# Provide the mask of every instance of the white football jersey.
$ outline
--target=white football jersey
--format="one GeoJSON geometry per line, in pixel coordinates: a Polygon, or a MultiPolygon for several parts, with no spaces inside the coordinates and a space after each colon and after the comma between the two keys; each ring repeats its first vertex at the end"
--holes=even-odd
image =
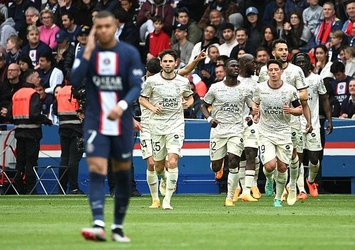
{"type": "Polygon", "coordinates": [[[216,128],[211,128],[211,138],[221,138],[234,136],[242,134],[243,130],[243,112],[246,104],[251,107],[252,94],[249,88],[244,84],[239,83],[239,84],[235,86],[226,86],[223,80],[212,85],[209,90],[205,95],[204,100],[207,104],[211,104],[212,106],[211,116],[215,119],[219,121],[219,123],[216,128]]]}

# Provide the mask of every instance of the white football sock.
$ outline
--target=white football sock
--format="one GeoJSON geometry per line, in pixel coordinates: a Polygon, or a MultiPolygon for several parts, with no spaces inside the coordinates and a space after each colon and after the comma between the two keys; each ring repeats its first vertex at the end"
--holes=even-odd
{"type": "Polygon", "coordinates": [[[258,185],[257,183],[259,174],[260,164],[259,157],[256,157],[255,160],[255,173],[253,182],[252,186],[256,186],[258,185]]]}
{"type": "Polygon", "coordinates": [[[283,173],[282,173],[277,170],[277,178],[275,179],[276,183],[276,192],[275,199],[281,200],[281,197],[284,190],[287,179],[287,174],[286,176],[287,171],[286,171],[283,173]]]}
{"type": "Polygon", "coordinates": [[[313,183],[318,173],[320,163],[319,165],[319,160],[316,165],[315,165],[310,162],[309,165],[309,174],[308,178],[309,182],[313,183]]]}
{"type": "Polygon", "coordinates": [[[255,171],[256,170],[246,170],[245,173],[245,188],[243,190],[243,194],[250,194],[250,189],[252,186],[254,181],[255,171]]]}
{"type": "Polygon", "coordinates": [[[306,193],[304,183],[304,166],[302,162],[299,170],[299,175],[297,181],[297,186],[299,190],[300,194],[302,192],[306,193]]]}
{"type": "Polygon", "coordinates": [[[267,180],[271,182],[274,180],[274,173],[278,171],[272,170],[274,171],[268,172],[266,170],[264,166],[263,168],[263,172],[267,180]]]}
{"type": "Polygon", "coordinates": [[[166,180],[166,172],[165,167],[161,173],[156,172],[158,176],[164,180],[166,180]]]}
{"type": "Polygon", "coordinates": [[[151,194],[152,200],[159,200],[158,193],[158,177],[156,171],[152,171],[146,170],[147,180],[148,186],[151,194]]]}
{"type": "Polygon", "coordinates": [[[245,188],[245,182],[246,168],[245,170],[246,166],[246,161],[240,161],[239,172],[238,176],[239,180],[242,190],[246,189],[245,188]]]}
{"type": "Polygon", "coordinates": [[[296,184],[298,175],[299,163],[299,159],[297,154],[296,157],[293,159],[291,159],[290,167],[289,168],[290,174],[290,178],[289,182],[290,184],[290,188],[294,190],[295,188],[296,190],[296,184]]]}
{"type": "Polygon", "coordinates": [[[228,199],[232,199],[234,195],[236,187],[237,187],[238,179],[238,170],[237,168],[233,169],[229,168],[228,178],[227,191],[227,197],[228,199]]]}
{"type": "Polygon", "coordinates": [[[172,169],[168,169],[168,171],[166,171],[166,194],[164,200],[166,200],[170,205],[170,201],[173,194],[176,188],[176,186],[178,178],[178,168],[174,168],[172,169]]]}

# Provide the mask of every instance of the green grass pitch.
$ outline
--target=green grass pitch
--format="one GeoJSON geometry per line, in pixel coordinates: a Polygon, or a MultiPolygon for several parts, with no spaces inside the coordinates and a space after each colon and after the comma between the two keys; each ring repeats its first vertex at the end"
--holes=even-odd
{"type": "MultiPolygon", "coordinates": [[[[317,199],[311,198],[303,202],[298,202],[292,207],[285,204],[283,208],[273,208],[272,197],[262,197],[259,202],[249,203],[237,202],[235,207],[229,208],[223,207],[224,195],[174,195],[172,202],[175,210],[169,211],[147,208],[150,204],[150,198],[146,196],[139,198],[132,198],[126,220],[125,231],[132,241],[130,244],[122,244],[109,241],[105,242],[95,242],[85,241],[79,233],[81,228],[90,226],[91,216],[89,209],[87,198],[82,196],[0,196],[0,250],[29,249],[61,250],[72,249],[192,249],[330,249],[334,250],[345,249],[355,249],[355,195],[320,195],[317,199]]],[[[105,207],[108,238],[110,234],[110,227],[112,220],[113,202],[112,197],[107,197],[105,207]]]]}

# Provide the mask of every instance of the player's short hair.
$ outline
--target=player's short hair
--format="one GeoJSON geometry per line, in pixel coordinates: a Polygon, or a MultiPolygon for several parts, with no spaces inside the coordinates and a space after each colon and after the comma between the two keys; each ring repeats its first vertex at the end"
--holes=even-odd
{"type": "Polygon", "coordinates": [[[115,19],[114,13],[113,15],[110,11],[104,10],[101,11],[100,10],[97,14],[95,18],[98,19],[106,18],[109,17],[113,17],[111,18],[115,19]]]}
{"type": "Polygon", "coordinates": [[[272,59],[268,61],[267,64],[267,69],[269,69],[269,66],[272,64],[277,64],[281,70],[282,68],[282,63],[278,60],[272,59]]]}
{"type": "Polygon", "coordinates": [[[274,50],[275,49],[277,44],[283,43],[287,45],[287,41],[283,39],[277,39],[273,41],[272,44],[272,50],[274,50]]]}
{"type": "Polygon", "coordinates": [[[155,58],[151,58],[146,64],[146,69],[149,73],[154,74],[159,73],[161,70],[160,61],[159,59],[154,57],[155,58]]]}
{"type": "Polygon", "coordinates": [[[239,67],[239,61],[237,59],[233,58],[228,58],[224,63],[223,67],[224,66],[226,68],[228,63],[230,63],[232,61],[236,61],[239,67]]]}
{"type": "Polygon", "coordinates": [[[330,72],[333,74],[335,74],[340,72],[344,73],[345,71],[345,66],[342,62],[338,61],[334,61],[332,65],[331,64],[330,72]]]}
{"type": "Polygon", "coordinates": [[[172,49],[167,49],[165,50],[160,53],[159,54],[158,56],[161,61],[162,59],[165,55],[170,55],[174,57],[175,61],[178,59],[178,55],[176,51],[172,49]]]}

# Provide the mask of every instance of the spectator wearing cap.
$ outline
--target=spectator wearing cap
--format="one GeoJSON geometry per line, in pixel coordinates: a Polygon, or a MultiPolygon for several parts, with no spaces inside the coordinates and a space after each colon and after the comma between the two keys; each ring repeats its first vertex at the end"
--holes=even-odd
{"type": "Polygon", "coordinates": [[[319,24],[321,19],[322,19],[322,14],[323,8],[318,4],[319,2],[319,0],[309,0],[309,7],[305,9],[302,13],[302,14],[304,25],[308,27],[313,35],[314,35],[316,28],[319,24]]]}
{"type": "Polygon", "coordinates": [[[0,46],[4,48],[6,48],[7,39],[11,36],[13,35],[17,35],[17,33],[15,29],[14,30],[15,24],[15,23],[13,19],[11,18],[5,19],[5,18],[4,14],[0,12],[0,46]]]}
{"type": "Polygon", "coordinates": [[[71,12],[67,12],[63,14],[62,15],[62,24],[63,28],[67,33],[69,37],[69,42],[73,44],[73,46],[76,42],[76,38],[80,28],[75,22],[73,14],[71,12]]]}
{"type": "MultiPolygon", "coordinates": [[[[246,9],[246,17],[245,24],[244,24],[247,29],[248,34],[251,38],[250,43],[253,48],[257,48],[260,44],[262,40],[262,30],[261,21],[259,18],[259,12],[257,8],[255,7],[250,7],[246,9]]],[[[255,52],[252,54],[255,55],[255,52]]]]}
{"type": "Polygon", "coordinates": [[[285,6],[284,10],[285,10],[286,17],[289,18],[291,13],[292,12],[296,11],[299,13],[301,13],[310,5],[308,4],[309,0],[286,0],[285,6]]]}
{"type": "Polygon", "coordinates": [[[211,23],[210,20],[210,15],[213,9],[214,10],[218,10],[221,14],[222,19],[231,23],[237,28],[243,25],[243,17],[238,8],[238,5],[234,2],[236,1],[222,0],[216,0],[211,2],[210,3],[205,10],[205,11],[198,24],[198,25],[201,29],[205,28],[207,24],[211,23]]]}
{"type": "Polygon", "coordinates": [[[171,48],[170,37],[167,33],[165,33],[163,29],[164,25],[162,17],[158,16],[154,16],[152,19],[154,26],[154,32],[150,33],[149,35],[146,39],[145,48],[146,46],[147,56],[147,61],[154,57],[158,57],[159,53],[166,49],[170,49],[171,48]]]}
{"type": "MultiPolygon", "coordinates": [[[[187,40],[188,40],[194,44],[195,44],[201,40],[202,36],[202,31],[197,25],[195,21],[191,20],[189,16],[189,10],[188,12],[187,8],[179,8],[177,11],[176,18],[176,22],[180,24],[185,25],[189,28],[188,29],[187,34],[188,32],[187,40]]],[[[176,41],[176,37],[174,37],[174,33],[172,37],[172,42],[175,43],[176,41]]]]}
{"type": "Polygon", "coordinates": [[[61,30],[56,34],[56,38],[57,46],[53,48],[53,53],[55,61],[56,67],[62,71],[64,71],[63,72],[65,76],[68,70],[70,71],[72,69],[70,68],[65,67],[65,62],[67,57],[70,52],[68,51],[73,51],[75,47],[70,43],[69,42],[69,38],[68,34],[65,31],[61,30]]]}
{"type": "Polygon", "coordinates": [[[194,45],[194,44],[187,39],[188,35],[188,26],[183,24],[178,23],[175,28],[174,34],[177,40],[177,42],[173,44],[172,48],[178,52],[180,56],[181,64],[180,62],[179,68],[182,68],[187,65],[191,55],[194,45]]]}
{"type": "Polygon", "coordinates": [[[55,36],[60,29],[53,21],[53,14],[51,10],[47,10],[45,9],[40,12],[40,19],[43,25],[39,27],[40,35],[40,40],[46,44],[52,49],[57,45],[57,43],[55,39],[55,36]]]}
{"type": "Polygon", "coordinates": [[[75,47],[70,46],[68,52],[65,57],[64,62],[63,72],[64,72],[65,79],[70,79],[70,77],[71,69],[75,59],[79,53],[83,51],[87,43],[87,38],[90,32],[90,28],[87,26],[81,26],[77,37],[77,41],[78,41],[75,47]]]}
{"type": "Polygon", "coordinates": [[[61,85],[63,83],[64,77],[63,72],[59,69],[54,66],[54,60],[53,56],[51,52],[47,53],[44,53],[40,55],[39,64],[39,68],[38,72],[44,87],[46,93],[49,93],[53,94],[53,91],[57,85],[61,85]]]}
{"type": "Polygon", "coordinates": [[[353,23],[355,23],[355,0],[346,0],[348,1],[344,1],[344,3],[346,6],[346,12],[349,18],[344,24],[342,28],[342,30],[347,36],[352,37],[352,31],[353,23]]]}
{"type": "Polygon", "coordinates": [[[139,48],[139,32],[138,28],[134,25],[129,16],[127,12],[121,9],[115,9],[113,13],[115,16],[117,23],[117,30],[115,36],[117,41],[123,41],[128,43],[136,47],[137,48],[139,48]]]}
{"type": "Polygon", "coordinates": [[[47,53],[51,53],[51,50],[49,46],[41,41],[40,42],[39,35],[39,28],[34,25],[30,25],[32,26],[27,27],[27,36],[28,44],[25,45],[22,49],[22,54],[24,55],[28,55],[31,59],[33,66],[37,66],[39,61],[39,55],[42,54],[47,53]]]}
{"type": "Polygon", "coordinates": [[[224,42],[223,44],[219,46],[219,54],[221,55],[225,55],[229,57],[230,54],[232,50],[238,43],[235,37],[234,25],[230,23],[226,23],[221,27],[222,33],[222,37],[224,42]]]}

